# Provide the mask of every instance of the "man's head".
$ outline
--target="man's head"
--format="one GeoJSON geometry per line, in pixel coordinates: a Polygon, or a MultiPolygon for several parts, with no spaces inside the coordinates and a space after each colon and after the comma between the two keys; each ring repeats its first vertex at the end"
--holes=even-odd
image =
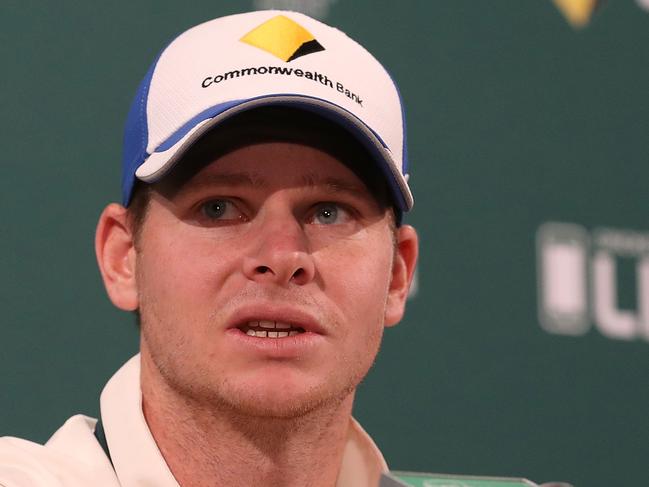
{"type": "MultiPolygon", "coordinates": [[[[157,173],[124,199],[133,206],[108,205],[99,222],[96,243],[98,258],[108,293],[115,305],[126,310],[139,310],[142,321],[142,365],[162,387],[197,404],[210,404],[258,416],[293,417],[350,397],[376,356],[384,327],[394,325],[401,319],[417,256],[417,237],[411,226],[394,224],[401,211],[409,209],[404,177],[395,175],[389,148],[377,149],[378,138],[370,125],[324,100],[316,112],[311,103],[269,102],[209,118],[210,129],[169,149],[174,151],[157,173]]],[[[150,155],[141,166],[151,165],[150,155]]],[[[401,119],[390,121],[401,127],[401,119]]]]}

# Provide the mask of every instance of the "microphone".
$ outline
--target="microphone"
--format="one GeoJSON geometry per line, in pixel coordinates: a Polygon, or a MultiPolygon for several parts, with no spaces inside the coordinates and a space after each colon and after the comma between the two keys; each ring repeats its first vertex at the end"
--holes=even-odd
{"type": "Polygon", "coordinates": [[[491,477],[473,476],[465,476],[441,474],[435,474],[414,472],[392,471],[391,472],[382,474],[378,487],[574,487],[570,484],[565,482],[548,482],[541,484],[537,484],[526,479],[522,478],[491,477]]]}

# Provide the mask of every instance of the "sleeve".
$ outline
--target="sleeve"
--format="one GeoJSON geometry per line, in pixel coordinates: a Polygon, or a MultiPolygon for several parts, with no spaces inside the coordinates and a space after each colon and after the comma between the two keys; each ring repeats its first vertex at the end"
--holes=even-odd
{"type": "Polygon", "coordinates": [[[40,453],[42,446],[28,441],[10,437],[1,437],[0,442],[0,487],[63,487],[59,479],[53,473],[40,453]]]}

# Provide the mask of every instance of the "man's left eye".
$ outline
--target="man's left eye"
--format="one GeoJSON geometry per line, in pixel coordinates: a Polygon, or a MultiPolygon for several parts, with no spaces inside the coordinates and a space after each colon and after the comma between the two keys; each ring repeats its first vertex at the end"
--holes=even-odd
{"type": "Polygon", "coordinates": [[[317,206],[313,215],[313,223],[324,225],[337,224],[346,222],[350,216],[347,210],[344,209],[340,206],[334,203],[324,203],[317,206]]]}

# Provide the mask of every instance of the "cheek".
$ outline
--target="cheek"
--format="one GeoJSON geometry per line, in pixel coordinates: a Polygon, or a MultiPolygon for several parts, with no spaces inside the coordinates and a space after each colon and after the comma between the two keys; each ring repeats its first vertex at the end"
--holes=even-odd
{"type": "Polygon", "coordinates": [[[322,277],[325,294],[337,304],[349,319],[366,321],[370,319],[381,324],[385,308],[391,275],[392,255],[392,243],[383,239],[375,239],[369,245],[367,241],[353,242],[346,242],[339,245],[331,246],[316,255],[316,266],[322,277]]]}
{"type": "Polygon", "coordinates": [[[186,310],[198,309],[200,304],[213,303],[214,298],[213,294],[218,290],[228,289],[224,282],[233,274],[232,270],[236,265],[233,259],[226,256],[235,255],[231,247],[204,237],[194,235],[182,227],[175,230],[173,228],[164,232],[160,232],[155,240],[151,239],[148,244],[137,257],[138,290],[159,302],[163,301],[171,306],[187,305],[186,310]]]}
{"type": "Polygon", "coordinates": [[[200,276],[197,271],[196,260],[184,258],[188,251],[178,251],[176,242],[167,240],[157,240],[154,244],[145,249],[137,258],[137,280],[139,293],[148,301],[152,300],[159,304],[170,303],[182,299],[184,295],[190,296],[195,293],[195,287],[200,288],[200,276]]]}
{"type": "Polygon", "coordinates": [[[216,299],[219,289],[228,288],[222,284],[224,272],[219,272],[218,262],[208,253],[205,244],[186,237],[181,239],[169,234],[150,242],[137,257],[137,281],[144,338],[156,362],[161,368],[179,376],[185,375],[182,364],[199,356],[206,357],[210,351],[208,346],[214,333],[212,321],[218,306],[216,299]]]}

